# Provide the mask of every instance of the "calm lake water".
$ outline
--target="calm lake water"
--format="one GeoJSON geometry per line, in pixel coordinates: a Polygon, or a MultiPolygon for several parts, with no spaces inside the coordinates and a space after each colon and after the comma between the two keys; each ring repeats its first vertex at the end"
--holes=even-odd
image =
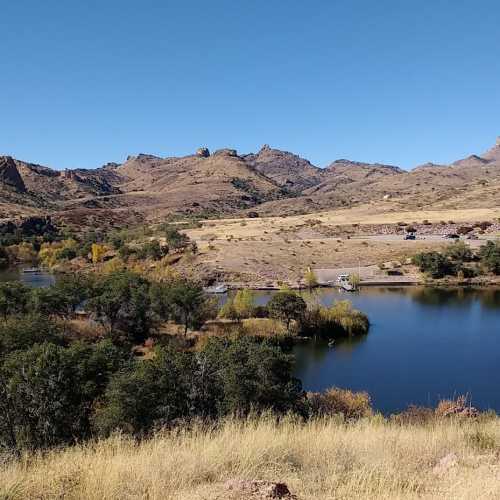
{"type": "Polygon", "coordinates": [[[36,273],[23,273],[21,268],[9,268],[4,270],[0,270],[0,282],[11,281],[20,281],[33,288],[46,287],[52,285],[55,281],[54,275],[48,272],[44,271],[36,273]]]}
{"type": "MultiPolygon", "coordinates": [[[[330,290],[319,290],[319,300],[327,306],[334,301],[347,298],[358,308],[369,315],[371,326],[369,334],[356,340],[339,342],[331,349],[326,344],[311,342],[298,345],[293,349],[296,356],[296,375],[301,379],[306,390],[319,391],[334,386],[367,391],[371,396],[375,407],[385,413],[401,410],[410,404],[433,405],[441,398],[469,394],[474,405],[484,409],[491,408],[500,413],[500,290],[450,290],[414,287],[400,288],[374,288],[368,287],[355,294],[348,294],[330,290]]],[[[265,302],[270,295],[261,293],[260,301],[265,302]]]]}

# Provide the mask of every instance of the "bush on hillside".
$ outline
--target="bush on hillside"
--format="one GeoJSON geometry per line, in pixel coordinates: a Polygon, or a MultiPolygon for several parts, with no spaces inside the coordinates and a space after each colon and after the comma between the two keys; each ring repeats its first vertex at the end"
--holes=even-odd
{"type": "Polygon", "coordinates": [[[333,387],[322,393],[307,393],[307,401],[310,416],[318,417],[322,417],[340,414],[347,420],[353,420],[373,415],[373,410],[371,404],[371,399],[367,392],[354,392],[350,390],[333,387]]]}

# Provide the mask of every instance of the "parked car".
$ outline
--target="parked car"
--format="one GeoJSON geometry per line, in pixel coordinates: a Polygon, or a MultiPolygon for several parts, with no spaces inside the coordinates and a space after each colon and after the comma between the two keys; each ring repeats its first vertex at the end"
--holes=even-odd
{"type": "Polygon", "coordinates": [[[444,236],[445,238],[452,239],[459,239],[460,237],[459,235],[455,234],[448,234],[444,236]]]}
{"type": "Polygon", "coordinates": [[[474,234],[469,234],[466,239],[471,240],[478,240],[478,236],[474,234]]]}
{"type": "Polygon", "coordinates": [[[416,238],[415,234],[408,234],[406,235],[405,235],[404,239],[407,240],[416,240],[416,238]]]}

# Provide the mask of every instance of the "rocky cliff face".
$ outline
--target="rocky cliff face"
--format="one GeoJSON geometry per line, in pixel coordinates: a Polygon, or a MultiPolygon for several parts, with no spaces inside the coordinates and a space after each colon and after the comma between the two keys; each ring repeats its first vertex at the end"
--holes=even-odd
{"type": "Polygon", "coordinates": [[[258,153],[245,155],[244,158],[245,162],[253,168],[267,177],[273,180],[280,186],[293,193],[298,193],[321,182],[324,174],[323,170],[312,165],[309,161],[289,152],[277,150],[272,148],[265,144],[258,153]]]}
{"type": "Polygon", "coordinates": [[[0,158],[0,187],[7,188],[13,190],[18,193],[25,193],[27,190],[22,178],[17,168],[15,161],[10,156],[4,156],[0,158]]]}

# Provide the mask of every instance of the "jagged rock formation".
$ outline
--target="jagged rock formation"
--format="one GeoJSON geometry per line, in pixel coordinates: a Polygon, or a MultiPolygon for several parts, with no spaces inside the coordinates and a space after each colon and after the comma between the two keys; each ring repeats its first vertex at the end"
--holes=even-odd
{"type": "Polygon", "coordinates": [[[26,192],[26,187],[13,159],[8,156],[0,157],[0,186],[7,188],[10,188],[18,193],[22,193],[26,192]]]}
{"type": "Polygon", "coordinates": [[[210,156],[210,152],[208,148],[204,147],[200,147],[196,152],[196,155],[200,157],[204,157],[205,158],[210,156]]]}

